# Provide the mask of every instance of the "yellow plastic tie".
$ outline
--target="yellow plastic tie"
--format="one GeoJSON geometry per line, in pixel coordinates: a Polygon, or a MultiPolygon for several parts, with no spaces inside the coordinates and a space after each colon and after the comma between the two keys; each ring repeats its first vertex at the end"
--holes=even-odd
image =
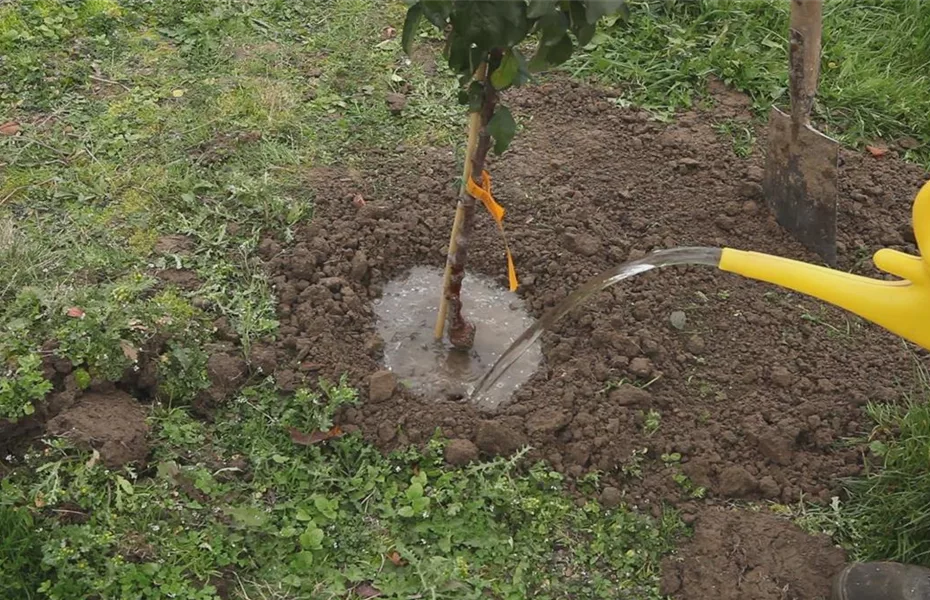
{"type": "Polygon", "coordinates": [[[466,185],[466,191],[473,197],[481,201],[497,223],[504,241],[508,265],[508,272],[510,291],[516,291],[519,285],[514,264],[502,223],[505,212],[504,208],[496,202],[492,195],[491,188],[491,179],[488,171],[482,171],[482,184],[479,186],[473,179],[469,178],[466,185]]]}

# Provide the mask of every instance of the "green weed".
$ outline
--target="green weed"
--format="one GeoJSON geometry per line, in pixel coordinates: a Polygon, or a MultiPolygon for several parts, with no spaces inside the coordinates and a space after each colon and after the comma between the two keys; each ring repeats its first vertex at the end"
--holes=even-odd
{"type": "Polygon", "coordinates": [[[156,463],[148,473],[112,472],[56,440],[45,451],[28,455],[23,469],[18,469],[0,486],[0,506],[15,506],[36,518],[32,540],[41,547],[39,578],[45,598],[103,597],[214,598],[224,576],[241,584],[241,598],[255,597],[269,590],[291,597],[343,595],[368,584],[390,599],[425,594],[440,597],[467,597],[489,593],[506,597],[615,597],[618,592],[657,599],[658,562],[682,527],[672,513],[658,523],[620,508],[605,513],[594,502],[580,507],[562,493],[562,476],[536,464],[523,471],[520,456],[455,470],[443,466],[441,441],[433,441],[423,454],[410,450],[384,457],[352,435],[309,447],[293,443],[288,427],[311,431],[327,427],[337,406],[356,401],[354,391],[340,383],[281,398],[268,384],[250,388],[211,425],[192,420],[182,409],[160,410],[151,418],[158,449],[156,463]]]}
{"type": "Polygon", "coordinates": [[[752,154],[756,141],[755,135],[751,123],[742,123],[731,120],[717,123],[714,127],[717,132],[722,135],[728,137],[731,141],[734,154],[741,158],[747,158],[752,154]]]}
{"type": "Polygon", "coordinates": [[[661,413],[651,408],[646,414],[644,418],[643,429],[643,433],[647,436],[651,436],[658,431],[661,424],[661,413]]]}

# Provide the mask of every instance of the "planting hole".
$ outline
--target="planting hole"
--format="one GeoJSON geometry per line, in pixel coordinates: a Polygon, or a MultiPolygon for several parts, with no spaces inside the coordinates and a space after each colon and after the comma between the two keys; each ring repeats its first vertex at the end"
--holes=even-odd
{"type": "MultiPolygon", "coordinates": [[[[478,327],[474,344],[469,352],[453,351],[446,340],[437,343],[432,336],[438,305],[437,290],[442,289],[442,271],[429,267],[415,267],[406,275],[390,282],[385,286],[382,298],[375,302],[374,307],[378,320],[378,331],[384,342],[384,365],[413,391],[428,397],[462,397],[467,395],[481,377],[520,334],[535,322],[526,312],[523,302],[518,296],[485,277],[466,274],[463,298],[466,317],[478,327]]],[[[540,345],[537,341],[507,372],[482,401],[482,406],[493,408],[506,401],[517,388],[528,380],[539,366],[542,356],[540,345]]]]}

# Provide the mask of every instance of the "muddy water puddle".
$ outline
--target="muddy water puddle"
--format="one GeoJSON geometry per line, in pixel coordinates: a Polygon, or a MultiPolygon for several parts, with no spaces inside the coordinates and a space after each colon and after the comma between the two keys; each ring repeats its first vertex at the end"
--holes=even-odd
{"type": "MultiPolygon", "coordinates": [[[[522,300],[490,279],[468,274],[462,287],[466,318],[477,325],[474,347],[468,353],[453,351],[447,341],[437,342],[432,338],[442,280],[442,271],[431,267],[415,267],[405,275],[388,283],[384,288],[382,297],[374,303],[378,332],[384,342],[384,364],[410,389],[426,397],[468,396],[477,383],[511,345],[535,320],[527,314],[522,300]]],[[[538,340],[522,354],[481,398],[481,407],[492,409],[507,401],[516,389],[530,378],[543,360],[538,340]]]]}

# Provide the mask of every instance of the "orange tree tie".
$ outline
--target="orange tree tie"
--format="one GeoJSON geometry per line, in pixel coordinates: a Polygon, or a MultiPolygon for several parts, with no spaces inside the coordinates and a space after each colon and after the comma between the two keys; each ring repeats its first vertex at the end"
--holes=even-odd
{"type": "Polygon", "coordinates": [[[466,190],[473,198],[480,199],[498,225],[504,242],[508,266],[508,272],[510,291],[516,291],[518,287],[518,281],[514,264],[507,240],[503,227],[503,218],[505,214],[505,209],[495,201],[492,195],[491,188],[491,179],[488,171],[481,171],[482,182],[480,187],[471,177],[467,183],[466,190]]]}

